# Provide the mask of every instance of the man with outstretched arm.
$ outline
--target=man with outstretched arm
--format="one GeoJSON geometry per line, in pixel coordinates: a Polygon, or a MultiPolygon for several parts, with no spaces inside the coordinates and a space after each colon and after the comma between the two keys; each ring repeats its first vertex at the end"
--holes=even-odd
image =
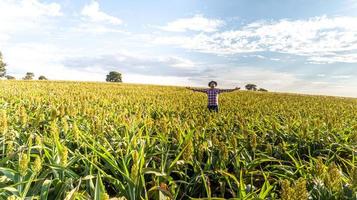
{"type": "Polygon", "coordinates": [[[195,92],[199,92],[206,93],[208,98],[208,106],[207,106],[210,111],[213,111],[218,112],[219,109],[218,104],[218,94],[226,92],[232,92],[240,89],[241,88],[237,87],[234,89],[220,89],[214,88],[217,86],[217,82],[215,81],[210,81],[208,84],[209,88],[207,89],[196,89],[188,87],[186,88],[195,92]]]}

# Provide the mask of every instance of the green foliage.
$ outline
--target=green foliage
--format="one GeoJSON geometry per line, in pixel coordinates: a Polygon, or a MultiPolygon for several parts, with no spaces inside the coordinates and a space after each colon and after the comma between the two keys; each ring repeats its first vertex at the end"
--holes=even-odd
{"type": "Polygon", "coordinates": [[[30,72],[27,72],[25,76],[24,78],[23,76],[23,80],[33,80],[34,76],[35,76],[34,73],[30,72]]]}
{"type": "Polygon", "coordinates": [[[356,151],[357,147],[357,99],[270,93],[240,92],[222,94],[220,114],[206,111],[206,96],[202,94],[192,95],[186,88],[124,84],[112,84],[41,81],[3,81],[0,87],[0,199],[142,199],[307,199],[356,199],[357,189],[356,151]]]}
{"type": "Polygon", "coordinates": [[[8,80],[15,80],[16,78],[15,77],[10,75],[6,75],[5,78],[8,80]]]}
{"type": "Polygon", "coordinates": [[[253,84],[248,84],[245,86],[246,90],[252,91],[256,91],[257,89],[257,85],[253,84]]]}
{"type": "Polygon", "coordinates": [[[45,76],[41,75],[42,76],[39,76],[38,80],[48,80],[45,76]]]}
{"type": "Polygon", "coordinates": [[[263,92],[268,92],[268,90],[263,88],[259,88],[258,91],[263,92]]]}
{"type": "Polygon", "coordinates": [[[122,82],[122,77],[121,73],[114,71],[112,71],[107,75],[106,80],[108,82],[122,82]]]}
{"type": "Polygon", "coordinates": [[[6,66],[7,66],[5,62],[3,61],[3,57],[1,51],[0,53],[0,78],[5,76],[6,74],[6,66]]]}

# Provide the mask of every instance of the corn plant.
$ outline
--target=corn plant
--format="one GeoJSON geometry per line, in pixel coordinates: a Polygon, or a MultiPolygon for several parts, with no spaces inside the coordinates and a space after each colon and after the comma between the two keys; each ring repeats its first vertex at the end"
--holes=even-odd
{"type": "Polygon", "coordinates": [[[116,199],[279,199],[287,200],[300,199],[357,199],[357,99],[273,93],[247,92],[244,91],[222,94],[220,113],[212,113],[206,110],[206,98],[203,94],[191,95],[190,91],[180,87],[103,83],[47,81],[0,81],[0,199],[93,199],[97,200],[116,199]]]}

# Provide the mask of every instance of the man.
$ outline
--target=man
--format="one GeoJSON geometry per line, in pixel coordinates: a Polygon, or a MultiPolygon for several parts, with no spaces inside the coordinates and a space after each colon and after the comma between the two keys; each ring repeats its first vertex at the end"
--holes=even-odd
{"type": "Polygon", "coordinates": [[[218,94],[226,92],[232,92],[240,89],[241,88],[237,87],[234,89],[220,89],[214,88],[217,86],[217,82],[215,81],[210,81],[207,85],[211,88],[207,89],[196,89],[188,87],[186,88],[195,92],[199,92],[206,93],[208,97],[208,106],[209,111],[213,111],[218,112],[219,108],[218,107],[218,94]]]}

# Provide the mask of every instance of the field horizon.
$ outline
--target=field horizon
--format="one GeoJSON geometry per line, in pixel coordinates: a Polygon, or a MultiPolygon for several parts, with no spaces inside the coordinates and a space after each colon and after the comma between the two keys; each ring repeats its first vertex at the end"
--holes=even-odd
{"type": "MultiPolygon", "coordinates": [[[[94,83],[101,84],[118,84],[125,85],[150,86],[171,87],[184,88],[188,87],[199,88],[209,88],[207,87],[198,86],[180,85],[175,85],[159,84],[151,83],[153,84],[143,83],[139,83],[129,82],[131,83],[123,82],[119,83],[102,81],[92,81],[72,80],[0,80],[5,82],[7,81],[12,82],[16,81],[21,82],[43,82],[64,83],[86,83],[90,84],[91,83],[96,84],[94,83]]],[[[320,94],[302,93],[296,92],[280,91],[268,90],[267,92],[273,94],[289,95],[306,96],[329,97],[333,98],[352,99],[357,99],[357,97],[349,96],[330,95],[320,94]]],[[[241,86],[237,86],[242,88],[238,91],[245,92],[249,92],[264,93],[266,92],[257,91],[249,91],[245,89],[243,85],[241,86]]],[[[226,89],[230,89],[225,87],[220,87],[219,86],[216,88],[226,89]]]]}

